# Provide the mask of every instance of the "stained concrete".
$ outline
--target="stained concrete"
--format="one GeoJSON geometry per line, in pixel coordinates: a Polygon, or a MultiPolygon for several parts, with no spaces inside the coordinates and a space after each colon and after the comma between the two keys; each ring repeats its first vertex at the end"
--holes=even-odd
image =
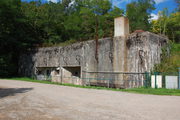
{"type": "Polygon", "coordinates": [[[114,37],[125,36],[129,35],[129,22],[128,18],[124,17],[117,17],[119,18],[115,18],[114,21],[114,30],[115,28],[114,33],[114,37]]]}
{"type": "MultiPolygon", "coordinates": [[[[121,87],[125,88],[130,87],[137,87],[143,85],[144,75],[142,74],[137,74],[125,75],[116,72],[127,72],[140,73],[147,72],[151,70],[155,64],[159,63],[161,59],[162,49],[167,43],[168,38],[148,32],[140,32],[138,33],[133,33],[129,35],[111,38],[104,38],[98,40],[98,62],[95,56],[96,52],[96,44],[95,40],[91,40],[73,44],[67,46],[61,47],[53,47],[37,48],[29,51],[21,55],[19,63],[19,74],[23,76],[36,76],[37,74],[38,68],[54,68],[55,71],[58,67],[61,73],[63,67],[80,66],[81,68],[81,78],[101,78],[111,79],[111,83],[117,87],[121,87]],[[110,74],[112,73],[118,73],[116,74],[110,74]]],[[[81,84],[87,84],[87,79],[82,79],[81,84]]],[[[99,82],[109,82],[107,81],[99,80],[99,82]]],[[[91,81],[96,83],[97,83],[96,79],[91,81]]]]}

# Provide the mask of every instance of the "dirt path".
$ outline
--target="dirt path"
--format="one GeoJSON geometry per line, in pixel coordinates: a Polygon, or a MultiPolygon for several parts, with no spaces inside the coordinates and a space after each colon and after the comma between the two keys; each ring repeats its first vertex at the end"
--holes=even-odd
{"type": "Polygon", "coordinates": [[[43,84],[27,82],[17,81],[4,80],[0,80],[0,120],[180,120],[180,97],[176,96],[165,96],[149,95],[135,94],[129,93],[101,90],[85,89],[62,86],[43,84]]]}

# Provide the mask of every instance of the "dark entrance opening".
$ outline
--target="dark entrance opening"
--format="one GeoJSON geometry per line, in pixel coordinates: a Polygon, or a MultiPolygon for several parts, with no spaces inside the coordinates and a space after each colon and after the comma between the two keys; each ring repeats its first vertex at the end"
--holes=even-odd
{"type": "Polygon", "coordinates": [[[63,67],[64,69],[68,71],[73,75],[71,76],[79,77],[80,79],[81,75],[81,66],[67,66],[63,67]]]}

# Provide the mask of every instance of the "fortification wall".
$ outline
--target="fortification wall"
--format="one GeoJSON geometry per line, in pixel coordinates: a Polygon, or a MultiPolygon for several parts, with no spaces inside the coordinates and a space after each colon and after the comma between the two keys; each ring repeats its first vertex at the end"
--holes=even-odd
{"type": "MultiPolygon", "coordinates": [[[[125,80],[143,79],[143,76],[138,76],[138,78],[131,76],[125,76],[121,74],[109,74],[111,72],[142,72],[149,71],[153,68],[154,64],[160,63],[161,56],[162,50],[161,52],[162,47],[167,44],[167,38],[148,32],[141,32],[139,33],[134,33],[127,36],[115,37],[113,39],[109,38],[100,39],[98,40],[97,59],[96,56],[96,44],[95,40],[93,40],[77,43],[63,47],[52,47],[40,48],[34,49],[24,54],[20,57],[19,66],[19,74],[23,76],[36,76],[39,68],[50,68],[54,69],[64,67],[73,67],[80,66],[81,73],[80,78],[108,78],[112,79],[113,84],[117,84],[120,86],[125,86],[125,80]],[[107,72],[108,74],[104,74],[107,72]]],[[[83,84],[86,82],[80,82],[83,84]]]]}

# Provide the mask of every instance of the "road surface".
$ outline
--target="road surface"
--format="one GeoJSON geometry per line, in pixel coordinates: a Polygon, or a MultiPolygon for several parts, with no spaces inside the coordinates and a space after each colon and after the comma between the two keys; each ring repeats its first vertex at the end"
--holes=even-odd
{"type": "Polygon", "coordinates": [[[44,84],[27,82],[11,80],[0,80],[0,120],[180,120],[180,97],[176,96],[166,96],[150,95],[136,94],[130,93],[102,90],[86,89],[63,86],[44,84]]]}

